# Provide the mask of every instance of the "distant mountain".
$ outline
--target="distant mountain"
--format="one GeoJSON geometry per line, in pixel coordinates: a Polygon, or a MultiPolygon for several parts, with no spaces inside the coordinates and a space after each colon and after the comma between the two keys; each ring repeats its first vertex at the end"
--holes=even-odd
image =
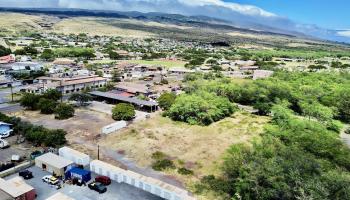
{"type": "Polygon", "coordinates": [[[229,31],[235,31],[255,33],[263,34],[278,35],[282,35],[290,37],[294,37],[299,36],[304,37],[306,36],[302,34],[297,32],[291,32],[280,30],[270,27],[259,24],[255,24],[253,29],[245,28],[241,28],[237,26],[232,22],[225,20],[204,16],[186,16],[178,14],[170,14],[154,12],[147,13],[135,12],[137,11],[131,12],[107,11],[95,10],[73,9],[32,8],[0,8],[0,12],[13,12],[31,14],[41,14],[52,15],[57,16],[62,18],[69,17],[99,17],[112,18],[129,19],[133,19],[147,21],[152,21],[162,23],[166,23],[178,25],[187,25],[192,27],[196,27],[217,29],[229,31]]]}

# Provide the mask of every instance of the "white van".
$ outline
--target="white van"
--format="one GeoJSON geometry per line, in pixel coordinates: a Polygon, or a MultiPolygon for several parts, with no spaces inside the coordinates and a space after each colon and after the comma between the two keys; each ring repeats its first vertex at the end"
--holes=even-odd
{"type": "Polygon", "coordinates": [[[11,130],[9,130],[6,132],[0,133],[0,139],[10,137],[13,132],[12,128],[11,130]]]}

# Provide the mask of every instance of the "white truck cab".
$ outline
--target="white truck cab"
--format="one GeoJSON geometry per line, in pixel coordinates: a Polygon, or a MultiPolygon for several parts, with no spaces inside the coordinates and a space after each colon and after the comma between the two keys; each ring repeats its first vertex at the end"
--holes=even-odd
{"type": "Polygon", "coordinates": [[[6,140],[0,139],[0,148],[2,149],[10,146],[9,145],[9,144],[6,140]]]}

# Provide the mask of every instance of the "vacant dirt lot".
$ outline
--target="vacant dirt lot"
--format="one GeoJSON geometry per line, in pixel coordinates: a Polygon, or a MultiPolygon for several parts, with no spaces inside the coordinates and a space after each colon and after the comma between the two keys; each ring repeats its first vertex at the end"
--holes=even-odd
{"type": "Polygon", "coordinates": [[[36,111],[23,111],[15,114],[20,117],[25,120],[37,125],[41,125],[48,128],[55,129],[63,129],[67,131],[67,140],[70,142],[89,141],[93,141],[97,137],[98,137],[101,132],[101,128],[114,122],[115,122],[110,116],[106,114],[85,109],[76,109],[75,116],[72,118],[65,120],[56,120],[53,115],[43,115],[36,111]]]}
{"type": "MultiPolygon", "coordinates": [[[[160,151],[166,154],[180,166],[184,166],[192,169],[195,173],[194,181],[203,174],[219,173],[218,166],[227,149],[233,144],[238,143],[245,143],[250,141],[255,137],[259,136],[263,129],[263,125],[270,120],[266,117],[260,117],[244,113],[237,113],[231,117],[206,127],[198,126],[192,126],[179,122],[174,122],[167,118],[162,117],[158,115],[153,118],[133,124],[119,133],[106,136],[100,140],[100,145],[105,146],[118,152],[124,152],[128,157],[136,162],[140,166],[148,167],[152,164],[151,154],[157,151],[160,151]]],[[[172,175],[184,182],[190,183],[188,177],[182,177],[174,171],[168,171],[167,174],[172,175]]]]}

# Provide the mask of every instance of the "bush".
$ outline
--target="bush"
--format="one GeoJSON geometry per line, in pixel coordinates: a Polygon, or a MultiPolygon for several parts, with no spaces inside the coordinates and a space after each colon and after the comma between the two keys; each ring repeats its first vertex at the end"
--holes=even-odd
{"type": "Polygon", "coordinates": [[[157,151],[153,153],[151,157],[153,158],[151,159],[160,160],[166,158],[166,154],[162,152],[158,151],[157,151]]]}
{"type": "Polygon", "coordinates": [[[40,110],[42,114],[53,114],[57,105],[57,102],[53,100],[47,99],[42,98],[42,99],[39,100],[38,107],[40,110]]]}
{"type": "Polygon", "coordinates": [[[54,114],[55,112],[55,119],[57,119],[61,120],[70,118],[74,116],[75,111],[73,106],[68,104],[63,103],[59,104],[56,108],[54,114]]]}
{"type": "Polygon", "coordinates": [[[172,161],[168,159],[160,159],[162,160],[157,160],[152,164],[152,168],[155,170],[160,171],[162,171],[166,169],[171,169],[175,168],[175,166],[173,162],[174,161],[172,161]]]}
{"type": "Polygon", "coordinates": [[[195,173],[191,170],[183,167],[181,168],[180,168],[177,170],[179,174],[184,175],[192,175],[195,173]]]}
{"type": "Polygon", "coordinates": [[[82,106],[86,105],[86,103],[92,100],[92,96],[88,94],[82,93],[75,93],[71,95],[69,99],[71,101],[75,101],[79,102],[79,105],[82,106]]]}
{"type": "Polygon", "coordinates": [[[176,98],[176,94],[172,93],[163,93],[157,100],[160,107],[160,108],[164,110],[168,110],[174,103],[176,98]]]}
{"type": "Polygon", "coordinates": [[[49,99],[55,101],[57,101],[61,99],[62,95],[63,94],[59,91],[55,89],[50,89],[46,91],[45,91],[42,96],[42,98],[49,99]]]}
{"type": "Polygon", "coordinates": [[[115,106],[112,111],[112,118],[115,120],[126,120],[124,121],[132,120],[135,116],[136,113],[133,105],[125,103],[120,103],[115,106]]]}
{"type": "Polygon", "coordinates": [[[26,109],[33,110],[37,110],[38,108],[38,104],[41,97],[41,96],[34,94],[30,93],[26,93],[21,97],[20,101],[20,105],[26,108],[26,109]]]}
{"type": "Polygon", "coordinates": [[[177,97],[174,103],[167,112],[167,116],[174,120],[186,122],[193,125],[208,125],[212,123],[220,120],[233,114],[237,108],[232,104],[230,102],[227,98],[219,97],[216,94],[203,92],[198,94],[183,94],[177,97]]]}

